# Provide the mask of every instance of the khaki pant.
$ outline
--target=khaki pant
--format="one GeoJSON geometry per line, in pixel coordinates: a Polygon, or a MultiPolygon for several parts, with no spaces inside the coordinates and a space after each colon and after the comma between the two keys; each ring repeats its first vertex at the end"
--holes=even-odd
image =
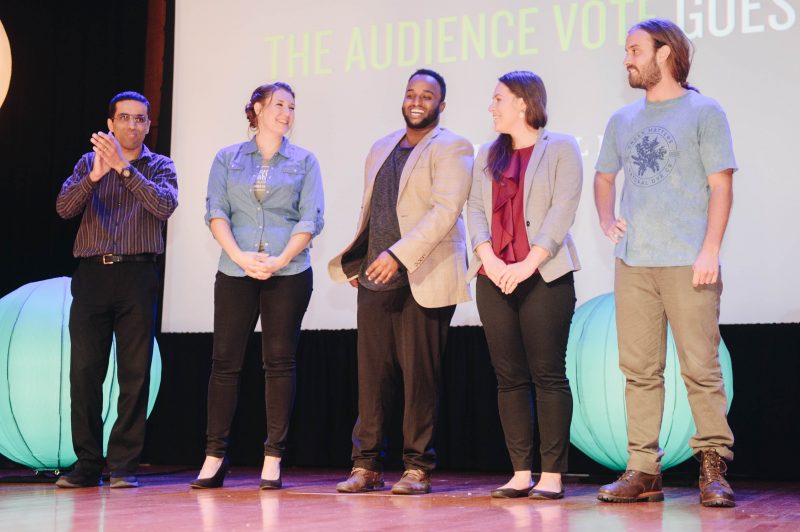
{"type": "Polygon", "coordinates": [[[722,289],[721,277],[715,285],[692,286],[693,267],[631,267],[618,259],[616,263],[615,290],[620,368],[626,378],[626,403],[629,445],[629,458],[627,469],[653,474],[659,473],[662,453],[658,443],[663,414],[667,327],[668,321],[672,329],[684,381],[697,432],[688,442],[694,453],[713,449],[726,460],[732,459],[733,436],[726,418],[727,403],[718,355],[720,338],[718,324],[720,296],[722,289]]]}

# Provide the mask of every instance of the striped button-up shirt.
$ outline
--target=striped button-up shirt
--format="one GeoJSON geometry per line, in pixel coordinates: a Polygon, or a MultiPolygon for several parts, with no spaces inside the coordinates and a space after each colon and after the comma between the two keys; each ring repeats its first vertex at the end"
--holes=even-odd
{"type": "Polygon", "coordinates": [[[110,253],[127,255],[145,253],[161,254],[164,250],[163,228],[167,219],[177,207],[177,182],[174,164],[170,158],[152,152],[143,144],[140,157],[130,163],[134,169],[130,178],[124,179],[113,169],[95,184],[89,178],[95,156],[94,152],[85,153],[76,165],[72,174],[64,183],[56,201],[56,210],[61,217],[67,219],[83,214],[73,250],[74,257],[88,257],[110,253]]]}

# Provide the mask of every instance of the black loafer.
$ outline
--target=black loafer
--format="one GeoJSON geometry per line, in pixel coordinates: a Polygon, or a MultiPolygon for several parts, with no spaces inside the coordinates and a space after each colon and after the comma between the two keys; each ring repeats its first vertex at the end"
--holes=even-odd
{"type": "Polygon", "coordinates": [[[525,497],[529,495],[529,489],[521,490],[510,488],[499,488],[491,491],[491,497],[496,498],[520,498],[525,497]]]}
{"type": "Polygon", "coordinates": [[[554,492],[542,490],[538,490],[534,488],[529,491],[528,496],[529,499],[542,500],[553,500],[562,499],[564,496],[564,491],[563,487],[559,492],[554,492]]]}

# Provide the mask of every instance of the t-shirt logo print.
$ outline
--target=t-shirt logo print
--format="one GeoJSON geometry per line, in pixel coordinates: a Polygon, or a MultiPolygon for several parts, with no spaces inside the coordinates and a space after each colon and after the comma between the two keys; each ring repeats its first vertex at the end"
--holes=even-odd
{"type": "Polygon", "coordinates": [[[641,177],[648,169],[654,172],[659,171],[659,161],[663,160],[667,151],[665,147],[659,145],[658,140],[654,137],[651,141],[649,136],[644,136],[642,140],[636,146],[637,155],[632,156],[633,163],[639,167],[638,174],[641,177]]]}
{"type": "Polygon", "coordinates": [[[632,137],[626,148],[626,163],[625,168],[626,176],[633,184],[643,187],[647,187],[657,184],[670,174],[675,165],[675,161],[677,154],[677,147],[673,135],[663,127],[654,126],[645,128],[632,137]]]}

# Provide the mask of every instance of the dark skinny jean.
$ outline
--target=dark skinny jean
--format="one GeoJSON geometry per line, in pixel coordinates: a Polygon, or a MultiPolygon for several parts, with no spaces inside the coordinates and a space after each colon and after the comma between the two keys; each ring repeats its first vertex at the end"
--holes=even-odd
{"type": "Polygon", "coordinates": [[[296,275],[275,276],[263,281],[247,277],[232,277],[218,271],[215,284],[214,325],[212,367],[208,390],[208,419],[206,455],[222,458],[225,454],[230,430],[237,403],[240,376],[248,340],[260,315],[262,328],[262,357],[265,381],[267,439],[264,446],[264,456],[281,457],[285,451],[289,424],[294,404],[296,381],[296,352],[302,320],[308,306],[313,286],[312,270],[310,268],[296,275]]]}
{"type": "Polygon", "coordinates": [[[562,473],[567,471],[570,426],[572,411],[572,397],[566,374],[566,350],[570,326],[575,304],[574,278],[571,272],[549,283],[544,282],[538,273],[519,284],[515,291],[507,296],[484,275],[479,275],[477,281],[477,305],[482,322],[498,384],[498,408],[509,454],[515,471],[531,470],[533,463],[533,431],[532,386],[535,387],[536,409],[540,438],[542,472],[562,473]]]}

